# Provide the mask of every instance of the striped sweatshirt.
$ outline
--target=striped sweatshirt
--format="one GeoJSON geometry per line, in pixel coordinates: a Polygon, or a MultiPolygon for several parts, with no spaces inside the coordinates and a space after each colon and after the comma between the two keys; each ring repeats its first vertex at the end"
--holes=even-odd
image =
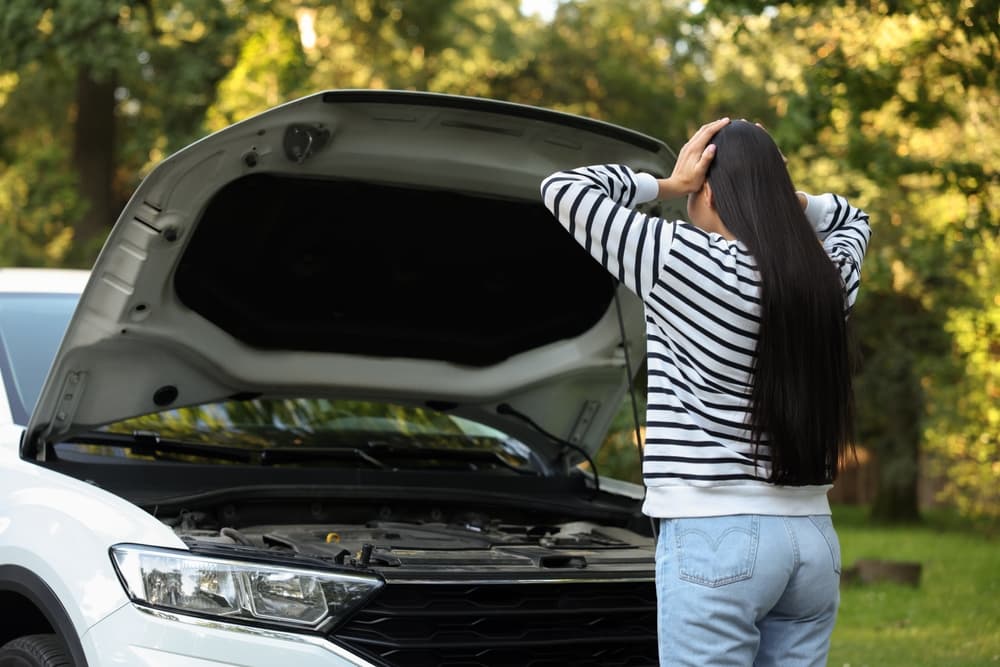
{"type": "MultiPolygon", "coordinates": [[[[655,178],[622,165],[597,165],[553,173],[540,184],[543,203],[593,258],[642,299],[645,306],[648,385],[645,444],[642,467],[646,491],[643,513],[657,518],[748,514],[793,515],[830,514],[827,492],[831,485],[781,486],[770,483],[766,443],[762,443],[756,464],[749,427],[749,390],[759,328],[760,278],[754,258],[743,244],[703,230],[689,223],[648,216],[632,207],[655,199],[659,189],[655,178]]],[[[845,290],[845,308],[849,310],[858,294],[861,266],[870,236],[868,216],[837,195],[807,196],[806,214],[830,258],[840,270],[845,290]]]]}

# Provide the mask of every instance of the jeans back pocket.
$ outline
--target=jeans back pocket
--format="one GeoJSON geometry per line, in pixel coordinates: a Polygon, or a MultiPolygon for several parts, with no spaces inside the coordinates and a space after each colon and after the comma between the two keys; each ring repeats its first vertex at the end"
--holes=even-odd
{"type": "Polygon", "coordinates": [[[830,550],[834,572],[840,574],[842,569],[841,558],[841,551],[838,537],[833,524],[831,515],[812,515],[809,518],[824,538],[830,550]]]}
{"type": "Polygon", "coordinates": [[[755,515],[731,515],[727,516],[677,519],[675,531],[679,576],[683,580],[710,587],[717,587],[747,579],[752,576],[757,554],[759,535],[759,517],[755,515]]]}

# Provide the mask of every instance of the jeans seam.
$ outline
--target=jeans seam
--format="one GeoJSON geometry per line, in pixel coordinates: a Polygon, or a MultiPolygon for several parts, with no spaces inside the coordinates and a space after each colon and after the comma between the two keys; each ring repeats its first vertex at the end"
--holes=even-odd
{"type": "Polygon", "coordinates": [[[782,520],[787,534],[791,542],[793,554],[793,561],[792,565],[793,571],[798,569],[800,562],[800,551],[798,542],[795,536],[794,531],[787,517],[783,517],[782,520]]]}
{"type": "Polygon", "coordinates": [[[839,543],[836,549],[825,531],[818,525],[815,516],[808,516],[810,522],[813,526],[821,535],[829,550],[831,558],[831,564],[835,572],[839,575],[842,571],[842,566],[841,557],[839,553],[839,543]]]}

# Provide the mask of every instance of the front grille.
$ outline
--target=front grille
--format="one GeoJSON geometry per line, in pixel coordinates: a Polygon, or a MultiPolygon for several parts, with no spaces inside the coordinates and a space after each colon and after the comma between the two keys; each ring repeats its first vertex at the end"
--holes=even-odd
{"type": "Polygon", "coordinates": [[[547,583],[388,583],[371,603],[336,630],[332,638],[380,665],[399,667],[639,667],[657,665],[655,588],[652,581],[628,582],[581,582],[547,583]]]}

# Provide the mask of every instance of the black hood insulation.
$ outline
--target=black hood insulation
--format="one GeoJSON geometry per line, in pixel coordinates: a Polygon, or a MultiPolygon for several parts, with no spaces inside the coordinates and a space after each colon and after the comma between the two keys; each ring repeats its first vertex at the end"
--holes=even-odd
{"type": "Polygon", "coordinates": [[[175,287],[180,301],[246,344],[260,348],[443,360],[473,366],[489,366],[533,347],[576,336],[593,326],[610,307],[615,287],[612,277],[578,245],[538,201],[516,201],[341,180],[310,180],[255,173],[232,182],[219,191],[207,207],[175,274],[175,287]]]}

